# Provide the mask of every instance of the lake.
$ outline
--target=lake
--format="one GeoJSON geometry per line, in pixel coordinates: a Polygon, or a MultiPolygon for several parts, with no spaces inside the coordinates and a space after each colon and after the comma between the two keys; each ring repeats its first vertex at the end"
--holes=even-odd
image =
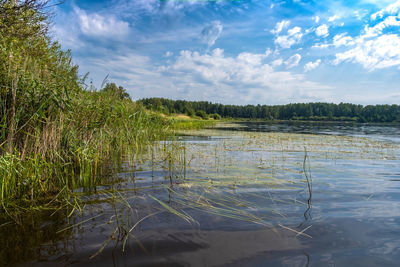
{"type": "Polygon", "coordinates": [[[211,129],[184,132],[174,140],[159,142],[140,160],[127,156],[118,164],[107,166],[98,179],[98,185],[90,190],[86,188],[76,190],[84,204],[78,208],[64,207],[57,210],[29,212],[17,218],[18,224],[7,220],[0,221],[1,242],[0,265],[43,266],[65,265],[78,266],[94,265],[99,266],[398,266],[400,256],[400,125],[385,125],[285,122],[279,123],[222,123],[211,129]]]}

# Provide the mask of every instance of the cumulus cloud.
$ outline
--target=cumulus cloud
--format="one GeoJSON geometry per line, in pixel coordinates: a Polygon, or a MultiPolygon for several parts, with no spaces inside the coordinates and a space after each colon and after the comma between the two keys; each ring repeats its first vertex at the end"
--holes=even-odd
{"type": "Polygon", "coordinates": [[[370,27],[366,26],[364,32],[365,30],[365,33],[364,38],[369,37],[373,37],[383,33],[381,32],[386,28],[392,26],[400,26],[400,19],[394,16],[388,16],[382,21],[374,26],[375,27],[370,27]]]}
{"type": "Polygon", "coordinates": [[[212,23],[203,28],[202,32],[201,33],[201,37],[203,41],[203,42],[207,43],[207,44],[209,48],[213,46],[219,37],[222,32],[223,28],[223,26],[220,21],[213,21],[212,23]]]}
{"type": "Polygon", "coordinates": [[[344,33],[342,34],[338,34],[334,36],[333,40],[333,44],[335,47],[346,46],[350,46],[355,44],[355,43],[352,37],[346,35],[348,34],[344,33]]]}
{"type": "Polygon", "coordinates": [[[269,64],[271,64],[271,66],[276,67],[281,66],[283,64],[283,60],[284,59],[280,58],[278,59],[277,59],[273,61],[269,64]]]}
{"type": "Polygon", "coordinates": [[[308,62],[306,65],[305,63],[304,70],[306,72],[310,71],[316,68],[320,65],[321,61],[319,58],[318,60],[317,60],[314,62],[308,62]]]}
{"type": "Polygon", "coordinates": [[[297,34],[301,33],[301,28],[296,26],[297,27],[294,27],[288,30],[288,35],[293,36],[297,34]]]}
{"type": "Polygon", "coordinates": [[[283,31],[282,30],[287,28],[290,24],[290,21],[286,20],[282,20],[282,21],[277,23],[275,27],[275,29],[271,30],[271,33],[276,34],[278,34],[283,31]]]}
{"type": "Polygon", "coordinates": [[[387,14],[392,15],[398,13],[400,10],[400,0],[399,0],[394,3],[391,4],[385,8],[371,15],[371,19],[374,20],[378,18],[382,18],[383,16],[387,14]]]}
{"type": "Polygon", "coordinates": [[[172,95],[173,91],[170,79],[168,77],[164,77],[158,72],[152,61],[149,57],[137,54],[131,51],[126,51],[113,54],[108,54],[102,57],[95,57],[85,58],[79,65],[84,69],[91,70],[91,78],[98,82],[103,80],[108,74],[110,79],[110,80],[124,86],[130,95],[135,99],[152,96],[168,97],[168,94],[172,95]],[[148,94],[151,90],[152,94],[148,94]]]}
{"type": "Polygon", "coordinates": [[[311,48],[316,49],[326,49],[330,47],[331,46],[330,44],[322,43],[316,43],[318,44],[314,44],[311,48]]]}
{"type": "Polygon", "coordinates": [[[329,35],[329,27],[325,24],[322,25],[316,28],[315,32],[317,36],[325,37],[329,35]]]}
{"type": "Polygon", "coordinates": [[[58,26],[53,26],[52,30],[57,38],[58,41],[62,44],[63,48],[70,49],[79,49],[79,48],[84,46],[84,44],[78,37],[78,33],[77,35],[78,29],[74,26],[76,25],[71,25],[72,31],[68,31],[68,30],[62,27],[58,26]]]}
{"type": "Polygon", "coordinates": [[[301,28],[296,26],[288,30],[286,35],[283,35],[277,36],[274,42],[282,48],[289,48],[300,41],[303,35],[301,31],[301,28]]]}
{"type": "Polygon", "coordinates": [[[129,23],[118,19],[111,15],[103,16],[99,14],[95,13],[89,14],[75,6],[74,10],[78,18],[79,23],[81,32],[87,36],[100,37],[116,37],[125,35],[129,33],[129,23]]]}
{"type": "MultiPolygon", "coordinates": [[[[237,60],[240,62],[241,62],[252,65],[261,65],[263,60],[271,54],[271,50],[269,49],[268,48],[264,54],[257,54],[245,52],[241,53],[237,56],[237,60]]],[[[216,51],[218,51],[222,49],[216,50],[214,51],[214,55],[216,51]]]]}
{"type": "Polygon", "coordinates": [[[301,55],[297,54],[296,54],[292,56],[285,62],[285,66],[286,65],[288,69],[291,68],[292,68],[298,65],[301,59],[301,55]]]}
{"type": "MultiPolygon", "coordinates": [[[[215,49],[210,53],[203,54],[186,50],[182,51],[175,62],[167,66],[161,68],[162,72],[169,77],[179,77],[176,84],[177,88],[188,88],[187,84],[193,84],[188,90],[188,94],[192,94],[202,99],[206,97],[209,99],[225,99],[225,101],[232,103],[270,103],[272,98],[274,102],[286,102],[290,99],[296,98],[296,101],[301,101],[302,97],[309,98],[327,99],[330,94],[328,92],[328,87],[315,83],[306,80],[304,75],[298,74],[293,74],[287,71],[275,71],[271,65],[264,62],[266,54],[241,53],[234,57],[225,56],[223,49],[215,49]]],[[[301,55],[295,54],[284,63],[289,67],[297,65],[301,59],[301,55]]]]}
{"type": "Polygon", "coordinates": [[[400,38],[398,34],[386,32],[384,30],[389,27],[400,27],[400,17],[390,15],[400,11],[400,0],[394,3],[376,13],[371,16],[372,20],[378,17],[383,19],[382,21],[373,26],[366,25],[363,32],[358,37],[352,38],[345,35],[338,35],[334,37],[334,42],[335,46],[339,46],[343,45],[348,46],[353,46],[351,49],[337,54],[333,64],[338,64],[342,62],[348,62],[359,63],[365,68],[371,71],[384,68],[400,65],[400,38]]]}
{"type": "Polygon", "coordinates": [[[393,66],[400,65],[400,39],[398,35],[394,34],[385,34],[387,35],[382,35],[374,39],[366,40],[359,38],[355,47],[345,52],[336,54],[336,58],[334,61],[335,64],[338,64],[342,62],[353,62],[360,63],[365,69],[372,70],[390,67],[393,66]]]}
{"type": "Polygon", "coordinates": [[[171,1],[149,0],[114,0],[112,8],[113,12],[117,14],[122,12],[131,14],[135,17],[145,14],[155,16],[165,16],[163,15],[172,16],[178,16],[182,14],[186,10],[190,10],[200,6],[204,6],[206,3],[203,1],[171,1]]]}
{"type": "Polygon", "coordinates": [[[333,22],[341,17],[337,15],[334,15],[328,18],[328,22],[333,22]]]}

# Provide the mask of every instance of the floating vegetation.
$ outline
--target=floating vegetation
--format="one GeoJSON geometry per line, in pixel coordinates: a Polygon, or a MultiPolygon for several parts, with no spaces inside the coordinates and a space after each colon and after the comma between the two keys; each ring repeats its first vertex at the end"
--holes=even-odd
{"type": "MultiPolygon", "coordinates": [[[[185,131],[179,140],[155,142],[153,148],[138,161],[125,161],[120,183],[110,185],[109,189],[98,190],[96,195],[86,196],[89,205],[98,202],[100,211],[104,208],[104,203],[113,203],[115,214],[110,215],[108,222],[115,225],[106,241],[93,256],[97,255],[113,240],[121,243],[124,251],[130,239],[140,242],[141,224],[162,218],[169,214],[178,218],[189,226],[201,228],[205,217],[221,218],[223,220],[234,220],[241,225],[252,225],[280,231],[279,229],[291,232],[298,238],[303,237],[312,238],[306,231],[313,226],[308,223],[311,219],[313,187],[311,173],[325,167],[327,161],[334,164],[335,160],[359,160],[364,161],[377,160],[398,159],[400,148],[398,144],[357,137],[303,134],[243,132],[208,129],[185,131]],[[301,211],[303,220],[299,222],[293,222],[289,213],[301,211]]],[[[120,174],[113,174],[115,178],[120,174]]]]}
{"type": "MultiPolygon", "coordinates": [[[[325,197],[332,197],[333,202],[343,194],[342,187],[336,187],[335,183],[347,185],[346,177],[360,177],[360,181],[374,181],[377,171],[364,171],[362,167],[377,163],[394,164],[399,160],[400,144],[356,137],[304,134],[268,133],[208,129],[185,131],[174,139],[163,141],[154,141],[147,151],[139,157],[134,154],[123,155],[119,164],[104,165],[96,177],[97,182],[88,189],[84,185],[71,193],[74,197],[64,207],[67,220],[56,229],[55,235],[73,239],[83,234],[93,240],[87,254],[95,261],[111,250],[130,251],[139,249],[145,253],[152,253],[148,240],[163,240],[158,235],[169,229],[188,231],[215,229],[262,231],[300,241],[315,239],[315,223],[321,215],[319,200],[327,185],[331,189],[325,197]],[[347,168],[346,164],[354,164],[347,168]]],[[[373,202],[379,194],[370,188],[367,193],[354,196],[359,201],[373,202]]],[[[8,229],[12,223],[7,220],[0,223],[0,229],[8,229]]],[[[358,181],[357,186],[363,185],[358,181]]]]}

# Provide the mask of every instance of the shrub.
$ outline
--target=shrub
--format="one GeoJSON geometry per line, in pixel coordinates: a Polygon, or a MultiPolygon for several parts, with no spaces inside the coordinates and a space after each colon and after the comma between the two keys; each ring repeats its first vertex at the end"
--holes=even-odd
{"type": "Polygon", "coordinates": [[[197,116],[205,120],[208,119],[208,115],[204,112],[206,111],[201,110],[197,110],[199,111],[196,111],[196,116],[197,116]]]}

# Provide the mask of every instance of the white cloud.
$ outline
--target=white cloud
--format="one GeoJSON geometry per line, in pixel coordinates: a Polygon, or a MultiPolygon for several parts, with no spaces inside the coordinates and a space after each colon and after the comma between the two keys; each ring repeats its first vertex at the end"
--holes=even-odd
{"type": "Polygon", "coordinates": [[[300,41],[303,35],[301,32],[301,28],[296,26],[288,30],[287,35],[285,35],[277,36],[274,42],[283,48],[289,48],[300,41]]]}
{"type": "Polygon", "coordinates": [[[266,58],[267,57],[273,53],[271,49],[269,48],[267,48],[264,54],[265,54],[266,58]]]}
{"type": "Polygon", "coordinates": [[[314,62],[308,62],[306,65],[305,63],[304,70],[306,72],[310,71],[316,68],[320,65],[321,61],[319,58],[318,60],[317,60],[314,62]]]}
{"type": "Polygon", "coordinates": [[[277,23],[274,30],[271,30],[271,33],[275,34],[279,34],[282,30],[286,28],[290,25],[290,21],[286,20],[282,20],[282,21],[277,23]]]}
{"type": "Polygon", "coordinates": [[[370,10],[366,9],[361,9],[353,11],[353,14],[352,14],[356,19],[360,21],[370,14],[370,10]]]}
{"type": "MultiPolygon", "coordinates": [[[[267,56],[264,54],[255,54],[244,52],[235,57],[231,57],[225,56],[223,50],[219,49],[214,49],[211,54],[201,54],[197,52],[186,51],[182,51],[176,61],[172,64],[161,68],[165,76],[172,77],[176,77],[175,84],[176,88],[186,88],[187,94],[190,98],[203,99],[224,99],[224,102],[233,103],[269,103],[273,100],[275,103],[279,102],[298,101],[312,97],[313,100],[320,99],[326,99],[331,96],[327,90],[330,88],[306,80],[304,75],[300,74],[293,74],[287,71],[275,71],[271,65],[261,61],[267,56]]],[[[289,67],[295,66],[299,63],[301,56],[297,54],[284,63],[289,67]]],[[[282,60],[278,60],[271,64],[281,64],[282,60]]]]}
{"type": "Polygon", "coordinates": [[[267,52],[263,54],[255,54],[246,52],[240,53],[237,57],[238,62],[243,62],[241,63],[249,64],[254,66],[261,65],[263,60],[270,54],[269,50],[267,50],[267,52]]]}
{"type": "Polygon", "coordinates": [[[220,21],[213,21],[212,23],[208,25],[202,30],[201,35],[203,41],[207,44],[209,48],[213,46],[219,37],[222,32],[223,28],[223,26],[220,21]]]}
{"type": "Polygon", "coordinates": [[[301,28],[296,26],[297,27],[294,27],[288,30],[288,34],[289,36],[293,36],[297,34],[301,33],[301,28]]]}
{"type": "Polygon", "coordinates": [[[368,37],[373,37],[383,33],[381,32],[386,28],[392,26],[400,26],[400,21],[397,17],[393,16],[389,16],[385,18],[385,20],[379,23],[373,27],[370,27],[366,26],[365,29],[365,38],[368,37]]]}
{"type": "Polygon", "coordinates": [[[297,42],[297,40],[296,39],[286,35],[284,36],[279,36],[275,39],[275,43],[279,45],[280,47],[285,48],[289,48],[297,42]]]}
{"type": "Polygon", "coordinates": [[[285,66],[286,65],[288,69],[292,68],[298,65],[301,59],[301,55],[297,54],[296,54],[292,56],[285,62],[285,66]]]}
{"type": "MultiPolygon", "coordinates": [[[[144,10],[150,13],[152,13],[159,9],[159,4],[157,0],[135,0],[135,2],[134,3],[136,8],[140,10],[144,10]]],[[[121,7],[123,4],[120,3],[121,7]]]]}
{"type": "Polygon", "coordinates": [[[96,81],[102,81],[108,74],[111,81],[115,82],[123,86],[134,99],[158,95],[163,97],[167,97],[173,94],[174,90],[170,80],[168,77],[163,77],[157,70],[149,57],[133,53],[129,51],[124,51],[123,53],[117,54],[108,54],[102,57],[85,58],[85,59],[78,63],[82,69],[90,70],[92,74],[91,77],[96,81]]]}
{"type": "Polygon", "coordinates": [[[334,15],[328,18],[328,22],[333,22],[341,17],[337,15],[334,15]]]}
{"type": "Polygon", "coordinates": [[[199,6],[204,6],[206,3],[203,1],[171,1],[149,0],[113,0],[112,10],[114,14],[129,13],[135,17],[142,15],[147,15],[158,16],[162,15],[173,16],[180,16],[185,9],[188,10],[195,8],[199,6]]]}
{"type": "Polygon", "coordinates": [[[271,62],[271,64],[273,67],[277,67],[282,65],[283,64],[283,60],[284,59],[281,58],[277,59],[271,62]]]}
{"type": "Polygon", "coordinates": [[[171,57],[173,54],[173,52],[169,51],[167,51],[164,56],[167,57],[171,57]]]}
{"type": "Polygon", "coordinates": [[[317,36],[320,36],[325,37],[329,35],[329,27],[325,24],[322,25],[318,27],[317,28],[315,32],[317,36]]]}
{"type": "Polygon", "coordinates": [[[128,34],[130,29],[129,27],[129,23],[118,19],[112,15],[103,16],[99,14],[95,13],[89,14],[82,10],[77,7],[74,8],[75,13],[78,17],[79,24],[81,32],[87,36],[100,37],[114,37],[123,36],[128,34]]]}
{"type": "Polygon", "coordinates": [[[318,43],[314,45],[310,48],[321,49],[326,49],[330,47],[331,45],[324,43],[318,43]]]}
{"type": "Polygon", "coordinates": [[[386,34],[370,40],[364,40],[361,36],[356,42],[356,47],[345,52],[336,54],[336,58],[333,64],[338,64],[342,62],[354,62],[362,64],[365,69],[372,70],[384,68],[400,65],[400,39],[398,35],[394,34],[386,34]]]}
{"type": "Polygon", "coordinates": [[[338,34],[334,36],[333,40],[333,44],[335,47],[346,46],[350,46],[355,44],[355,43],[352,37],[346,35],[348,34],[344,33],[342,34],[338,34]]]}
{"type": "Polygon", "coordinates": [[[315,23],[319,23],[320,19],[320,18],[321,17],[318,16],[314,17],[314,19],[315,23]]]}
{"type": "Polygon", "coordinates": [[[400,0],[397,1],[391,4],[385,8],[371,15],[371,19],[374,20],[379,17],[380,18],[382,18],[385,14],[389,14],[392,15],[398,13],[400,10],[400,0]]]}
{"type": "Polygon", "coordinates": [[[352,45],[353,48],[341,53],[337,53],[333,64],[338,64],[342,62],[348,62],[359,63],[365,68],[371,71],[374,70],[396,66],[400,66],[400,38],[398,34],[383,31],[389,27],[400,27],[400,14],[396,16],[391,15],[400,11],[400,0],[375,13],[370,18],[374,20],[379,17],[380,18],[385,18],[374,26],[365,25],[364,31],[358,37],[353,38],[343,35],[335,36],[334,43],[336,46],[345,45],[352,45]]]}
{"type": "Polygon", "coordinates": [[[72,31],[69,31],[59,26],[54,26],[50,29],[55,32],[54,33],[56,37],[56,38],[62,45],[64,49],[79,49],[79,48],[84,46],[83,42],[79,39],[77,35],[77,31],[78,31],[74,25],[71,25],[72,31]]]}

